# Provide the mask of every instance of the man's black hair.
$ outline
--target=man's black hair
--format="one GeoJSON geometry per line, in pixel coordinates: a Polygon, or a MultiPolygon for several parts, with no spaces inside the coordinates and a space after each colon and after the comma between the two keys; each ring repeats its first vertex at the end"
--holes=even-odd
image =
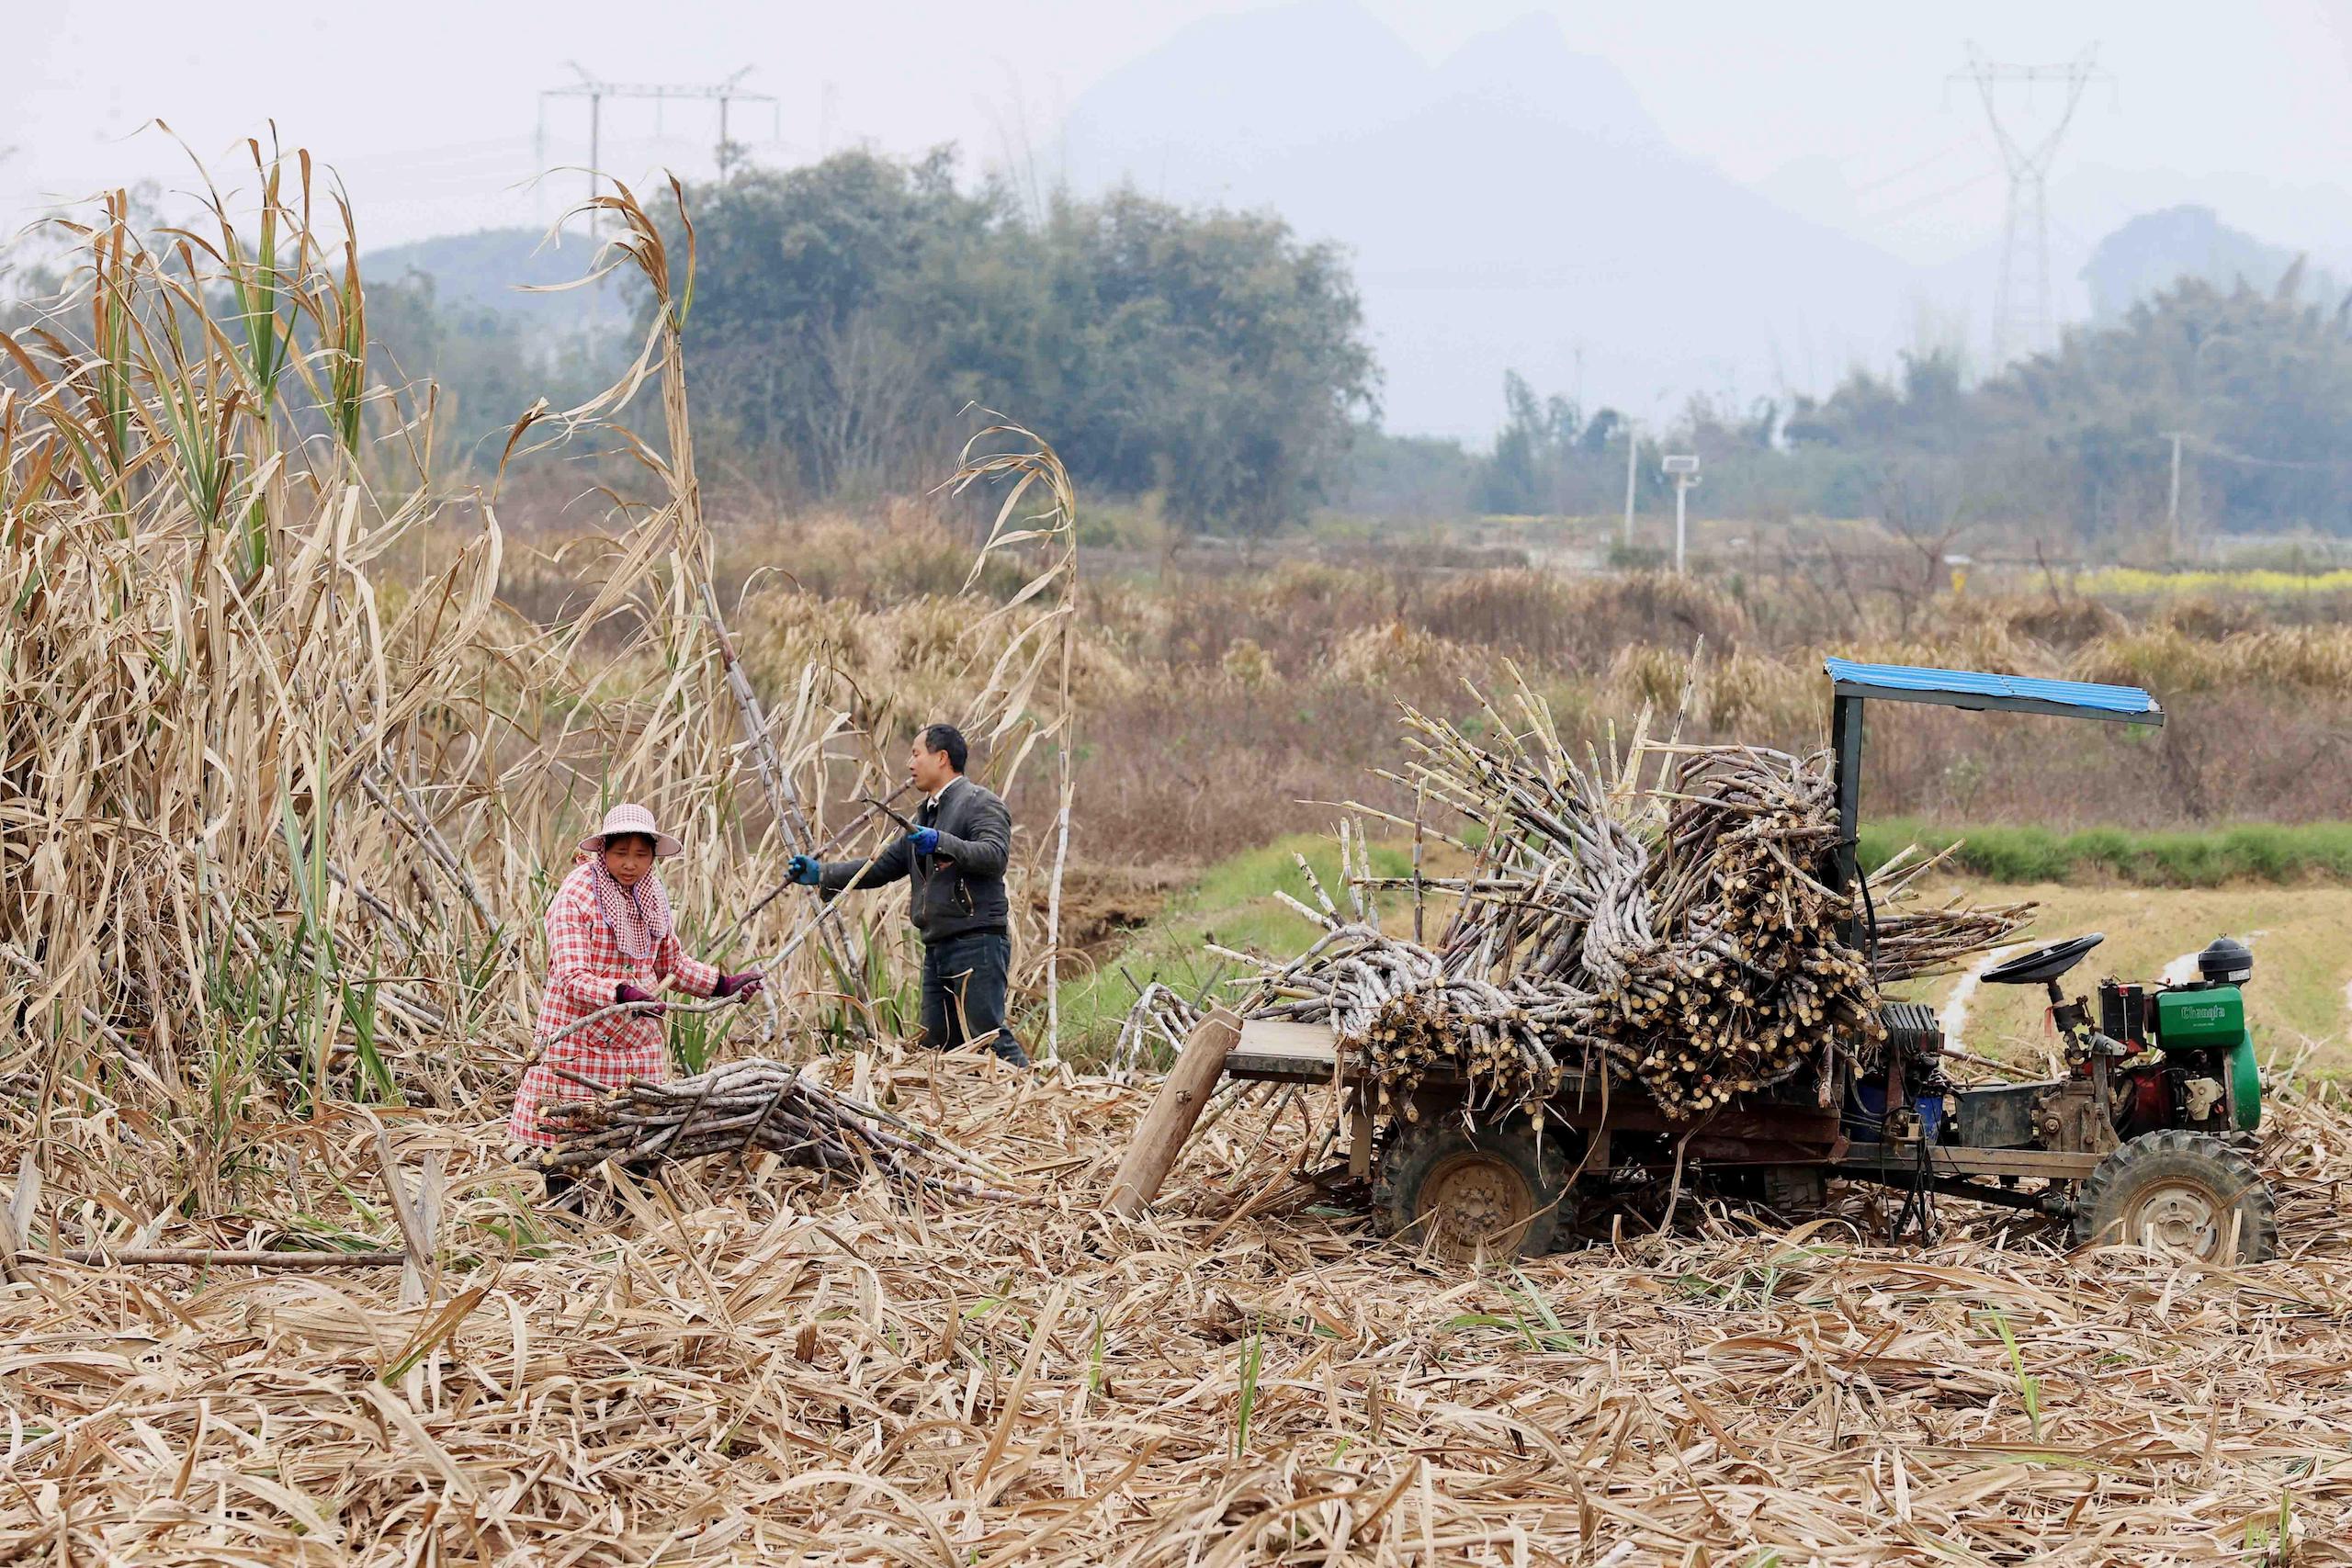
{"type": "Polygon", "coordinates": [[[944,753],[953,769],[959,774],[965,772],[969,750],[965,738],[956,727],[945,723],[935,723],[926,727],[922,735],[922,743],[929,751],[944,753]]]}

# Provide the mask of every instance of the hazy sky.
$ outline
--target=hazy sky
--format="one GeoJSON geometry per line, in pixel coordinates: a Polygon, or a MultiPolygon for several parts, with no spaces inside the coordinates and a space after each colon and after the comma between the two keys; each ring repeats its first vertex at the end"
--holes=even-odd
{"type": "MultiPolygon", "coordinates": [[[[140,123],[160,116],[211,158],[267,122],[340,168],[358,202],[364,237],[384,243],[488,221],[527,221],[559,199],[514,188],[531,175],[539,88],[569,81],[568,59],[610,79],[705,82],[751,64],[751,85],[784,102],[740,108],[739,133],[763,159],[795,159],[860,139],[899,151],[956,140],[979,162],[1050,141],[1061,107],[1105,71],[1156,46],[1190,20],[1251,6],[1185,0],[994,0],[994,4],[674,4],[582,0],[553,7],[423,0],[259,14],[251,27],[175,0],[7,0],[6,35],[22,53],[1,114],[0,210],[21,218],[41,200],[146,175],[185,182],[179,154],[140,123]]],[[[2059,187],[2094,169],[2143,183],[2231,181],[2252,210],[2222,214],[2290,243],[2352,244],[2352,234],[2277,232],[2282,223],[2352,227],[2340,186],[2352,141],[2352,0],[2261,0],[2226,6],[2116,0],[1996,0],[1889,6],[1882,0],[1536,5],[1528,0],[1367,1],[1366,6],[1431,59],[1530,9],[1550,9],[1579,46],[1617,64],[1671,141],[1797,207],[1922,262],[1956,254],[1999,218],[2002,184],[1972,95],[1945,82],[1972,38],[1996,60],[2064,60],[2096,39],[2117,85],[2093,93],[2070,140],[2059,187]]],[[[654,106],[606,107],[606,165],[637,174],[666,162],[707,173],[713,117],[701,106],[654,106]]],[[[552,110],[549,162],[584,158],[585,106],[572,100],[552,110]]]]}
{"type": "MultiPolygon", "coordinates": [[[[175,0],[0,0],[17,66],[0,107],[0,220],[10,231],[51,202],[147,177],[189,189],[187,156],[143,121],[164,119],[230,182],[241,137],[277,132],[339,170],[372,246],[496,224],[546,224],[584,191],[576,171],[532,184],[535,169],[586,162],[586,105],[575,97],[548,104],[540,156],[541,89],[576,81],[567,61],[611,81],[707,84],[749,65],[746,85],[781,101],[737,106],[733,134],[758,162],[794,163],[859,141],[902,153],[958,141],[971,168],[1028,157],[1047,182],[1063,112],[1091,85],[1196,23],[1266,6],[1268,0],[1022,0],[844,5],[572,0],[560,7],[419,0],[261,16],[250,28],[175,0]]],[[[2064,62],[2093,44],[2110,76],[2084,99],[2051,182],[2052,240],[2063,314],[2082,308],[2075,269],[2093,243],[2133,214],[2194,200],[2270,243],[2310,251],[2338,276],[2352,276],[2352,0],[2243,0],[2229,6],[2142,0],[1998,0],[1890,5],[1884,0],[1663,0],[1603,6],[1571,0],[1360,0],[1361,6],[1430,62],[1533,11],[1555,17],[1572,48],[1609,62],[1669,143],[1804,218],[1865,241],[1911,267],[1914,317],[1984,324],[2007,187],[1974,90],[1953,77],[1972,41],[1998,62],[2064,62]]],[[[1473,435],[1491,427],[1501,357],[1541,380],[1640,406],[1693,385],[1691,367],[1659,360],[1650,330],[1618,333],[1576,315],[1574,294],[1527,303],[1538,344],[1411,346],[1409,328],[1366,277],[1369,325],[1391,374],[1386,402],[1399,427],[1473,435]]],[[[1856,346],[1798,355],[1780,340],[1721,346],[1723,389],[1823,390],[1849,355],[1876,364],[1911,330],[1880,307],[1847,309],[1805,333],[1856,346]]],[[[666,165],[693,180],[711,173],[716,115],[708,105],[607,102],[603,167],[640,182],[666,165]]],[[[2045,123],[2058,98],[2003,100],[2021,127],[2045,123]]],[[[1637,241],[1660,214],[1603,214],[1637,241]]],[[[1322,36],[1323,12],[1275,36],[1322,36]]],[[[1740,240],[1725,234],[1725,266],[1738,266],[1740,240]]],[[[1306,75],[1317,61],[1276,62],[1306,75]]]]}

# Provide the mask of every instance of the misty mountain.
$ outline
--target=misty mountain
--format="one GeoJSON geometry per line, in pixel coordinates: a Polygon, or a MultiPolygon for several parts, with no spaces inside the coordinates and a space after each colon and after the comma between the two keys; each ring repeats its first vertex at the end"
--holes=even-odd
{"type": "Polygon", "coordinates": [[[1538,386],[1657,420],[1696,391],[1740,403],[1785,389],[1823,390],[1854,362],[1883,363],[1911,333],[1916,276],[1904,263],[1866,243],[1799,217],[1670,146],[1615,68],[1575,49],[1552,17],[1528,16],[1430,66],[1352,0],[1303,0],[1300,4],[1204,20],[1105,78],[1076,101],[1063,128],[1062,168],[1081,190],[1127,182],[1167,199],[1276,209],[1305,237],[1335,240],[1351,252],[1385,380],[1383,401],[1388,428],[1485,439],[1499,420],[1503,372],[1516,367],[1538,386]]]}
{"type": "MultiPolygon", "coordinates": [[[[2301,253],[2270,243],[2222,222],[2211,208],[2184,205],[2135,217],[2101,241],[2083,269],[2095,325],[2111,323],[2133,305],[2188,277],[2200,278],[2226,291],[2242,282],[2265,292],[2278,287],[2301,253]]],[[[2299,290],[2303,299],[2332,301],[2344,292],[2335,279],[2307,265],[2299,290]]]]}
{"type": "Polygon", "coordinates": [[[526,288],[565,284],[582,276],[595,250],[580,235],[566,235],[560,249],[536,228],[511,227],[436,237],[370,251],[362,255],[362,270],[371,283],[397,283],[413,274],[431,279],[435,304],[460,319],[479,313],[511,319],[537,330],[596,335],[625,330],[630,323],[630,306],[615,276],[593,286],[550,293],[526,292],[526,288]]]}

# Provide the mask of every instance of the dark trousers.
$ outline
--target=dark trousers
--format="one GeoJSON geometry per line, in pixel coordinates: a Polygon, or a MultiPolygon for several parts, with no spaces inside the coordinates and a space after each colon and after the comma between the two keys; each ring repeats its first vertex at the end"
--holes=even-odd
{"type": "Polygon", "coordinates": [[[922,974],[922,1019],[925,1044],[937,1049],[952,1049],[993,1034],[989,1048],[1001,1059],[1025,1066],[1028,1057],[1004,1026],[1009,978],[1010,938],[1003,932],[978,932],[950,938],[925,946],[922,974]]]}

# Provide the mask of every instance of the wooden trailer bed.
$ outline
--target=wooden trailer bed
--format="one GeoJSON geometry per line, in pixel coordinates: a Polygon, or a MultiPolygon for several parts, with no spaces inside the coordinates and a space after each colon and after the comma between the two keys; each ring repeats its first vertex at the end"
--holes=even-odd
{"type": "Polygon", "coordinates": [[[1238,1041],[1225,1058],[1224,1072],[1228,1077],[1251,1081],[1329,1083],[1336,1071],[1336,1042],[1328,1025],[1253,1019],[1243,1023],[1238,1041]]]}
{"type": "MultiPolygon", "coordinates": [[[[1241,1023],[1238,1039],[1225,1058],[1224,1076],[1244,1081],[1330,1084],[1338,1073],[1343,1084],[1358,1084],[1362,1074],[1351,1062],[1343,1072],[1337,1060],[1336,1042],[1328,1025],[1251,1019],[1241,1023]]],[[[1554,1098],[1555,1102],[1576,1101],[1599,1093],[1599,1080],[1574,1072],[1566,1074],[1554,1098]]],[[[1422,1080],[1430,1088],[1442,1089],[1457,1086],[1462,1080],[1454,1075],[1436,1068],[1422,1080]]]]}
{"type": "MultiPolygon", "coordinates": [[[[1908,1170],[1918,1156],[1915,1145],[1895,1149],[1846,1141],[1831,1107],[1761,1100],[1705,1117],[1686,1148],[1694,1156],[1733,1164],[1819,1162],[1827,1171],[1876,1175],[1889,1167],[1908,1170]]],[[[1224,1064],[1225,1077],[1244,1081],[1329,1085],[1340,1072],[1335,1041],[1327,1025],[1258,1020],[1245,1021],[1224,1064]]],[[[1944,1145],[1930,1150],[1930,1174],[1942,1178],[2081,1179],[2098,1163],[2098,1154],[2019,1149],[1980,1150],[1944,1145]]],[[[1616,1086],[1605,1118],[1599,1116],[1598,1086],[1571,1074],[1554,1101],[1565,1122],[1609,1130],[1682,1133],[1692,1129],[1664,1119],[1641,1092],[1616,1086]]],[[[1359,1074],[1350,1069],[1339,1080],[1350,1092],[1351,1162],[1359,1177],[1368,1171],[1374,1122],[1359,1074]]],[[[1454,1080],[1433,1072],[1426,1085],[1442,1093],[1454,1080]]]]}
{"type": "MultiPolygon", "coordinates": [[[[1351,1174],[1360,1179],[1370,1176],[1378,1121],[1374,1090],[1353,1060],[1342,1065],[1328,1025],[1257,1020],[1239,1022],[1238,1036],[1223,1058],[1223,1076],[1240,1081],[1312,1085],[1339,1084],[1345,1096],[1351,1174]]],[[[1710,1158],[1736,1160],[1818,1159],[1831,1154],[1838,1136],[1835,1113],[1816,1107],[1766,1105],[1713,1114],[1699,1143],[1710,1158]]],[[[1551,1099],[1554,1112],[1563,1123],[1585,1129],[1599,1137],[1605,1159],[1609,1134],[1622,1131],[1664,1132],[1673,1128],[1644,1093],[1622,1085],[1605,1087],[1598,1074],[1569,1073],[1551,1099]]],[[[1427,1116],[1442,1116],[1461,1092],[1464,1080],[1452,1073],[1434,1069],[1422,1080],[1420,1094],[1427,1116]]]]}
{"type": "MultiPolygon", "coordinates": [[[[1764,1194],[1781,1203],[1816,1201],[1830,1178],[1931,1184],[1937,1190],[2022,1208],[2047,1209],[2044,1193],[2018,1190],[2018,1179],[2060,1185],[2082,1179],[2099,1158],[2098,1152],[1933,1145],[1923,1153],[1916,1143],[1883,1145],[1848,1139],[1838,1107],[1840,1081],[1825,1074],[1792,1082],[1690,1122],[1669,1119],[1639,1084],[1608,1083],[1600,1070],[1569,1076],[1548,1103],[1552,1121],[1584,1136],[1578,1170],[1681,1169],[1686,1162],[1753,1170],[1764,1194]]],[[[1457,1118],[1462,1080],[1432,1072],[1418,1090],[1419,1114],[1408,1122],[1381,1115],[1380,1094],[1353,1059],[1343,1061],[1328,1025],[1246,1020],[1220,1007],[1196,1025],[1142,1122],[1110,1190],[1112,1211],[1134,1218],[1151,1199],[1219,1079],[1338,1090],[1350,1175],[1362,1181],[1395,1163],[1416,1205],[1433,1181],[1441,1209],[1459,1185],[1471,1209],[1489,1201],[1496,1170],[1531,1163],[1511,1154],[1509,1143],[1483,1145],[1476,1161],[1435,1145],[1463,1136],[1457,1118]]],[[[1526,1129],[1506,1117],[1469,1131],[1473,1137],[1522,1138],[1526,1129]]],[[[1389,1213],[1391,1227],[1415,1223],[1389,1213]]]]}

